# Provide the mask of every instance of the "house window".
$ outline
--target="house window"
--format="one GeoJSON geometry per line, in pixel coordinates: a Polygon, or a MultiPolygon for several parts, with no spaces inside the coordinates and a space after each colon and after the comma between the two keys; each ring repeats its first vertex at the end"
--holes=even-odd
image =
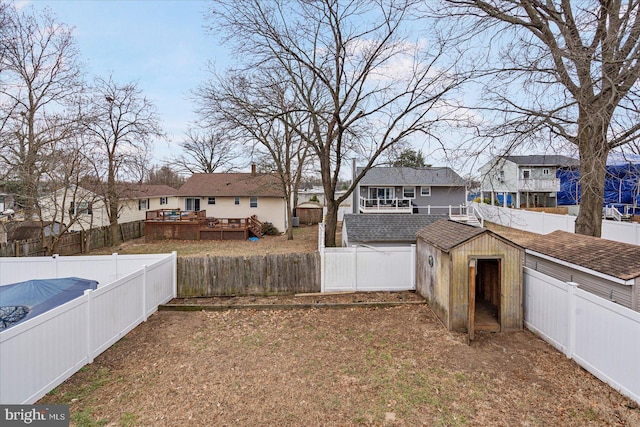
{"type": "Polygon", "coordinates": [[[168,204],[168,197],[160,197],[160,205],[164,205],[168,204]]]}
{"type": "Polygon", "coordinates": [[[258,206],[258,201],[257,197],[250,197],[250,207],[253,208],[257,208],[258,206]]]}
{"type": "Polygon", "coordinates": [[[76,203],[72,201],[70,205],[69,211],[69,215],[73,216],[85,214],[92,215],[92,203],[85,201],[81,201],[76,203]]]}
{"type": "Polygon", "coordinates": [[[236,196],[234,199],[234,204],[236,205],[240,205],[240,197],[236,196]]]}
{"type": "Polygon", "coordinates": [[[500,170],[498,174],[498,181],[500,182],[504,182],[505,180],[505,175],[504,170],[500,170]]]}
{"type": "Polygon", "coordinates": [[[149,206],[149,199],[139,199],[138,202],[138,210],[147,210],[149,206]]]}
{"type": "Polygon", "coordinates": [[[415,198],[415,187],[403,187],[403,198],[407,199],[411,199],[415,198]]]}
{"type": "Polygon", "coordinates": [[[385,187],[379,188],[371,187],[369,190],[369,194],[371,199],[390,200],[394,198],[394,187],[385,187]]]}
{"type": "Polygon", "coordinates": [[[431,187],[429,186],[422,186],[420,195],[424,197],[428,197],[431,196],[431,187]]]}
{"type": "Polygon", "coordinates": [[[548,168],[544,168],[542,171],[542,173],[544,176],[548,176],[550,174],[550,170],[548,168]]]}
{"type": "Polygon", "coordinates": [[[531,170],[526,169],[522,171],[522,175],[523,179],[530,179],[531,177],[531,170]]]}
{"type": "Polygon", "coordinates": [[[208,205],[215,205],[216,203],[216,197],[208,197],[208,205]]]}
{"type": "Polygon", "coordinates": [[[186,198],[185,201],[185,210],[188,211],[199,211],[200,209],[200,198],[186,198]]]}

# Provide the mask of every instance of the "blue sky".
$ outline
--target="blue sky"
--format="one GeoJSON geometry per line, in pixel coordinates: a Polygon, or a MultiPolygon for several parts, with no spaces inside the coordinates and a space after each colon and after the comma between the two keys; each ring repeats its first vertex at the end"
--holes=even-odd
{"type": "Polygon", "coordinates": [[[49,7],[63,23],[75,28],[74,33],[89,79],[96,75],[106,77],[112,73],[115,80],[121,83],[136,81],[144,94],[155,103],[168,141],[155,143],[154,159],[157,163],[177,150],[177,142],[181,141],[190,121],[194,120],[193,105],[189,98],[189,91],[194,90],[207,76],[206,70],[208,61],[213,61],[217,68],[224,68],[227,54],[214,37],[206,33],[204,15],[207,9],[207,2],[202,0],[124,0],[120,1],[92,0],[60,0],[54,1],[35,0],[16,2],[17,6],[33,6],[39,9],[49,7]]]}

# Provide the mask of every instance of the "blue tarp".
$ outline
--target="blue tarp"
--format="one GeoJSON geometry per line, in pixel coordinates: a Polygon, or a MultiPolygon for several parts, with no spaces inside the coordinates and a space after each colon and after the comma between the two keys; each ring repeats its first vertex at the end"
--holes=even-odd
{"type": "Polygon", "coordinates": [[[97,289],[98,281],[72,277],[55,279],[33,280],[0,286],[0,308],[5,313],[10,312],[12,307],[21,307],[23,312],[25,307],[29,310],[27,315],[8,325],[0,319],[0,330],[1,330],[36,316],[83,295],[84,291],[90,289],[97,289]]]}
{"type": "MultiPolygon", "coordinates": [[[[628,204],[633,205],[640,201],[635,199],[638,197],[638,182],[640,178],[640,164],[630,163],[621,163],[619,164],[607,165],[607,170],[605,178],[604,193],[604,205],[617,204],[628,204]]],[[[566,169],[561,169],[557,171],[556,177],[560,179],[560,190],[557,195],[557,199],[558,205],[576,205],[580,203],[580,174],[578,170],[566,169]]]]}

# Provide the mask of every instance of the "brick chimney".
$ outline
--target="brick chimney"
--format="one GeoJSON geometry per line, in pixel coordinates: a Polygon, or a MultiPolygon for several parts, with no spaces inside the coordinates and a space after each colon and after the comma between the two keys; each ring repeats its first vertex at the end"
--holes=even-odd
{"type": "Polygon", "coordinates": [[[251,165],[251,176],[255,177],[256,175],[256,165],[257,164],[253,163],[251,165]]]}

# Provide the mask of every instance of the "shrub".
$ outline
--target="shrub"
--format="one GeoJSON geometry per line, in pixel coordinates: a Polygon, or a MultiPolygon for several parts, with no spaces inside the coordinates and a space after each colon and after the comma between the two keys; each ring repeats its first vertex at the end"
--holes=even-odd
{"type": "Polygon", "coordinates": [[[263,225],[262,229],[263,235],[278,235],[281,233],[280,232],[273,224],[269,222],[264,222],[263,225]]]}

